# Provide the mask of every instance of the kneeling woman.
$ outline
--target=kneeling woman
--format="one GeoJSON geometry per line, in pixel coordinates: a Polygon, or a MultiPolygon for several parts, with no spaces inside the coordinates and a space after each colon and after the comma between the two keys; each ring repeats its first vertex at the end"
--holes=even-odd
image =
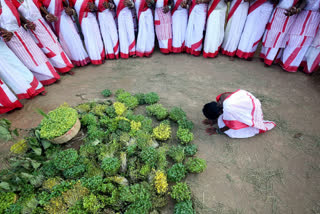
{"type": "Polygon", "coordinates": [[[203,109],[203,113],[207,119],[203,121],[207,125],[212,125],[216,123],[218,124],[218,128],[211,127],[206,130],[210,135],[215,134],[225,134],[232,138],[245,138],[252,137],[260,133],[263,133],[275,127],[277,125],[273,122],[269,121],[263,121],[263,114],[260,101],[256,98],[250,93],[244,90],[240,89],[234,92],[227,92],[220,95],[216,98],[217,102],[212,102],[204,105],[203,109]]]}

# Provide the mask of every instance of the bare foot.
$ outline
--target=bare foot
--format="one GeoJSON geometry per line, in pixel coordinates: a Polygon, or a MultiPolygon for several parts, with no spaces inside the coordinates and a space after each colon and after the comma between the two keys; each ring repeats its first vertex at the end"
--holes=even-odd
{"type": "Polygon", "coordinates": [[[229,59],[230,61],[234,61],[234,56],[231,56],[229,59]]]}
{"type": "Polygon", "coordinates": [[[264,67],[270,67],[272,65],[264,64],[264,67]]]}
{"type": "Polygon", "coordinates": [[[208,133],[210,135],[217,134],[216,128],[212,127],[206,129],[206,133],[208,133]]]}
{"type": "Polygon", "coordinates": [[[72,71],[69,71],[68,73],[69,75],[73,75],[76,74],[72,71]]]}
{"type": "Polygon", "coordinates": [[[48,91],[44,91],[40,93],[42,96],[46,96],[47,92],[48,91]]]}

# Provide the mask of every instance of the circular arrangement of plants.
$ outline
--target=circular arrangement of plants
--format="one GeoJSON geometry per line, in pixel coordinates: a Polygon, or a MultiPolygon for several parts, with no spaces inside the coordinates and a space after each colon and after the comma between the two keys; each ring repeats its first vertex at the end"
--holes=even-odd
{"type": "MultiPolygon", "coordinates": [[[[206,161],[195,156],[198,148],[193,142],[193,124],[182,109],[178,107],[167,109],[158,103],[159,97],[156,93],[138,94],[131,94],[121,89],[115,92],[115,102],[107,101],[83,103],[73,108],[64,105],[46,115],[38,127],[31,130],[28,136],[11,147],[10,168],[0,171],[0,213],[46,213],[59,214],[68,213],[72,214],[93,213],[155,214],[160,212],[162,208],[166,206],[171,197],[175,202],[174,214],[195,214],[192,202],[191,190],[185,180],[188,173],[202,173],[206,167],[206,161]],[[78,116],[80,120],[82,138],[77,139],[81,144],[80,149],[68,148],[64,145],[57,145],[50,142],[51,139],[65,134],[74,124],[78,116]],[[146,105],[146,114],[137,114],[133,111],[140,105],[146,105]]],[[[103,90],[102,95],[108,98],[112,94],[110,90],[103,90]]]]}

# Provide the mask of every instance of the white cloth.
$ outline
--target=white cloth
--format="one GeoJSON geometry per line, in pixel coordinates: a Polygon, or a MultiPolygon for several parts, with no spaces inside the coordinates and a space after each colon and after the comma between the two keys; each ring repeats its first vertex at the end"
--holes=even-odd
{"type": "Polygon", "coordinates": [[[224,0],[213,0],[209,3],[208,12],[208,16],[206,28],[206,32],[203,51],[203,56],[206,57],[213,57],[217,56],[218,53],[221,45],[223,41],[224,35],[225,17],[226,15],[227,5],[224,0]]]}
{"type": "Polygon", "coordinates": [[[187,27],[188,21],[188,10],[186,9],[181,7],[180,5],[182,1],[180,0],[174,0],[175,6],[174,4],[174,8],[171,13],[172,13],[172,52],[177,53],[181,53],[181,52],[185,51],[185,35],[187,27]]]}
{"type": "Polygon", "coordinates": [[[227,97],[223,102],[223,114],[219,117],[218,122],[219,129],[226,126],[230,128],[225,134],[232,138],[246,138],[251,137],[259,133],[262,133],[270,130],[276,126],[275,122],[267,121],[263,120],[263,114],[260,101],[256,98],[250,93],[244,90],[239,89],[227,97]]]}
{"type": "Polygon", "coordinates": [[[304,55],[304,60],[302,64],[304,68],[304,72],[309,74],[315,71],[319,68],[320,58],[320,31],[319,29],[314,39],[305,56],[304,55]]]}
{"type": "Polygon", "coordinates": [[[135,3],[136,13],[138,17],[138,33],[136,47],[136,55],[140,57],[146,56],[147,57],[151,56],[153,52],[154,48],[155,38],[154,26],[152,10],[150,8],[146,8],[145,1],[146,0],[136,0],[135,3]],[[140,4],[144,4],[144,6],[142,5],[140,4]]]}
{"type": "Polygon", "coordinates": [[[268,22],[274,7],[268,0],[256,0],[250,4],[249,10],[244,29],[243,30],[236,54],[239,58],[246,58],[244,59],[252,58],[265,31],[268,22]]]}
{"type": "Polygon", "coordinates": [[[54,14],[58,18],[58,22],[51,23],[51,25],[55,31],[59,39],[61,45],[66,54],[73,64],[77,66],[84,66],[90,62],[88,55],[83,45],[83,43],[78,33],[78,31],[71,17],[66,14],[63,8],[62,0],[49,0],[43,2],[43,6],[47,9],[49,13],[54,14]]]}
{"type": "Polygon", "coordinates": [[[306,9],[302,10],[298,15],[294,23],[289,31],[287,35],[287,45],[284,50],[281,60],[281,65],[283,69],[289,72],[296,72],[302,61],[304,57],[316,34],[320,21],[320,13],[318,12],[320,5],[320,0],[307,0],[307,4],[306,9]],[[307,9],[310,8],[310,10],[307,9]]]}
{"type": "Polygon", "coordinates": [[[3,114],[12,110],[16,108],[20,108],[23,107],[22,105],[12,92],[2,80],[0,78],[0,114],[3,114]]]}
{"type": "Polygon", "coordinates": [[[187,27],[185,40],[186,52],[193,55],[198,56],[201,54],[203,39],[203,33],[205,29],[206,20],[208,4],[195,4],[195,1],[193,1],[189,14],[189,18],[188,25],[187,27]]]}
{"type": "Polygon", "coordinates": [[[44,87],[42,85],[34,76],[29,70],[28,68],[23,65],[17,57],[7,46],[4,41],[0,40],[0,77],[13,91],[19,99],[27,99],[35,96],[41,92],[44,91],[44,87]]]}
{"type": "Polygon", "coordinates": [[[114,15],[111,10],[103,8],[101,8],[101,6],[103,7],[103,0],[96,0],[95,3],[98,8],[98,19],[101,33],[104,44],[106,57],[108,59],[118,59],[119,57],[119,42],[117,28],[116,23],[114,17],[114,15]]]}
{"type": "Polygon", "coordinates": [[[121,59],[122,58],[129,58],[129,56],[135,55],[135,36],[133,18],[132,11],[128,8],[124,6],[124,0],[114,0],[115,5],[116,3],[117,11],[118,30],[119,34],[120,52],[121,59]]]}
{"type": "Polygon", "coordinates": [[[20,25],[18,17],[18,12],[11,2],[4,0],[0,0],[2,7],[2,11],[0,15],[0,27],[10,31],[14,34],[10,41],[6,43],[9,47],[15,54],[35,76],[43,85],[48,85],[53,83],[60,78],[52,65],[48,60],[44,54],[39,48],[33,40],[29,33],[23,29],[20,25]]]}
{"type": "Polygon", "coordinates": [[[85,0],[76,0],[74,7],[78,15],[79,19],[79,21],[84,38],[85,45],[90,59],[91,63],[96,65],[101,64],[104,62],[105,56],[105,52],[97,19],[96,14],[91,12],[83,11],[83,8],[86,8],[88,2],[85,0]]]}
{"type": "Polygon", "coordinates": [[[229,56],[233,56],[237,53],[236,52],[240,39],[245,23],[248,12],[249,4],[248,2],[244,2],[244,0],[233,0],[231,4],[230,9],[227,20],[227,24],[225,32],[224,40],[222,46],[222,54],[224,54],[229,56]]]}
{"type": "Polygon", "coordinates": [[[285,16],[286,9],[290,8],[295,4],[294,0],[280,0],[279,4],[277,5],[270,18],[265,32],[263,38],[262,43],[262,47],[260,57],[264,59],[265,64],[271,65],[275,59],[280,56],[279,51],[286,46],[287,39],[286,35],[295,21],[297,15],[289,16],[285,16]]]}

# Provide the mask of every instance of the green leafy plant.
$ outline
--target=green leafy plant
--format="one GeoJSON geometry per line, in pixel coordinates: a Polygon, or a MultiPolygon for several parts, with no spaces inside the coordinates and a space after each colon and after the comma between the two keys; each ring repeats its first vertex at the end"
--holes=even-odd
{"type": "Polygon", "coordinates": [[[12,139],[13,138],[13,134],[17,136],[18,136],[18,132],[17,129],[11,130],[11,122],[9,120],[5,119],[0,119],[0,141],[6,142],[12,139]]]}
{"type": "Polygon", "coordinates": [[[183,161],[185,158],[185,149],[181,146],[171,146],[169,151],[168,154],[175,162],[183,162],[183,161]]]}
{"type": "Polygon", "coordinates": [[[10,207],[10,205],[14,204],[15,203],[17,199],[17,195],[15,193],[11,192],[0,192],[0,213],[5,213],[5,210],[10,207]]]}
{"type": "Polygon", "coordinates": [[[129,109],[133,109],[137,107],[139,103],[138,99],[130,94],[131,93],[126,92],[119,94],[117,97],[117,101],[118,101],[125,104],[129,109]]]}
{"type": "Polygon", "coordinates": [[[193,133],[188,130],[189,129],[178,128],[177,135],[178,139],[179,139],[181,144],[186,144],[192,141],[193,139],[193,133]]]}
{"type": "Polygon", "coordinates": [[[75,107],[80,113],[88,113],[91,109],[91,107],[89,103],[85,103],[81,104],[75,107]]]}
{"type": "Polygon", "coordinates": [[[187,201],[189,201],[191,198],[191,194],[189,186],[185,183],[184,182],[180,182],[178,183],[172,187],[172,190],[170,194],[172,198],[178,202],[187,201]]]}
{"type": "Polygon", "coordinates": [[[138,94],[133,95],[137,98],[139,105],[143,105],[146,104],[145,99],[145,94],[141,93],[136,93],[138,94]]]}
{"type": "Polygon", "coordinates": [[[174,207],[174,214],[196,214],[196,213],[193,208],[192,203],[192,201],[184,201],[182,202],[176,203],[174,207]]]}
{"type": "Polygon", "coordinates": [[[91,112],[96,115],[101,117],[105,115],[106,109],[108,106],[109,105],[102,104],[98,104],[96,105],[92,108],[91,112]]]}
{"type": "Polygon", "coordinates": [[[190,131],[192,130],[194,125],[193,126],[193,122],[189,120],[185,117],[179,120],[178,121],[179,128],[186,129],[190,130],[190,131]]]}
{"type": "Polygon", "coordinates": [[[187,170],[192,173],[199,173],[203,172],[206,168],[207,164],[206,166],[206,162],[205,160],[200,158],[195,157],[193,158],[189,158],[186,163],[187,170]]]}
{"type": "Polygon", "coordinates": [[[145,163],[151,166],[151,167],[155,167],[156,164],[158,159],[158,153],[156,149],[152,147],[148,147],[144,149],[143,149],[140,154],[140,156],[144,163],[145,163]]]}
{"type": "Polygon", "coordinates": [[[153,129],[153,134],[156,139],[162,141],[168,140],[171,136],[171,129],[170,125],[169,125],[166,123],[161,123],[160,125],[153,129]]]}
{"type": "Polygon", "coordinates": [[[40,135],[42,138],[50,140],[63,135],[64,134],[73,127],[76,122],[78,118],[78,114],[76,110],[72,108],[64,106],[62,106],[48,113],[46,117],[41,121],[40,126],[40,135]]]}
{"type": "Polygon", "coordinates": [[[103,208],[104,206],[102,205],[94,194],[90,194],[89,196],[85,196],[83,199],[83,208],[88,212],[93,213],[97,213],[99,209],[103,208]]]}
{"type": "Polygon", "coordinates": [[[147,110],[148,115],[154,116],[158,119],[156,120],[163,120],[167,118],[168,114],[168,110],[165,108],[160,104],[154,104],[146,107],[146,112],[147,110]]]}
{"type": "Polygon", "coordinates": [[[184,149],[186,156],[194,156],[196,153],[198,149],[197,145],[193,144],[191,144],[186,146],[185,145],[184,149]]]}
{"type": "Polygon", "coordinates": [[[176,163],[178,164],[174,164],[171,168],[169,168],[167,173],[168,175],[168,179],[169,181],[178,182],[182,180],[186,175],[187,171],[185,166],[181,163],[176,163]]]}
{"type": "Polygon", "coordinates": [[[112,94],[111,90],[107,89],[104,90],[100,93],[105,97],[110,97],[112,94]]]}
{"type": "Polygon", "coordinates": [[[186,117],[186,113],[180,108],[178,107],[174,107],[170,110],[169,117],[170,119],[176,122],[179,122],[177,121],[181,120],[186,117]]]}
{"type": "Polygon", "coordinates": [[[144,99],[145,103],[151,105],[149,104],[154,104],[158,102],[160,98],[159,99],[159,95],[154,92],[149,92],[151,93],[148,93],[144,95],[144,99]]]}
{"type": "Polygon", "coordinates": [[[101,168],[103,169],[107,176],[115,175],[119,170],[121,165],[121,164],[118,158],[112,157],[108,157],[110,158],[106,158],[102,160],[101,168]]]}
{"type": "Polygon", "coordinates": [[[72,167],[77,162],[78,158],[78,154],[76,150],[74,149],[66,149],[68,150],[61,151],[58,153],[56,157],[55,157],[53,162],[55,167],[60,170],[64,170],[72,167]]]}

